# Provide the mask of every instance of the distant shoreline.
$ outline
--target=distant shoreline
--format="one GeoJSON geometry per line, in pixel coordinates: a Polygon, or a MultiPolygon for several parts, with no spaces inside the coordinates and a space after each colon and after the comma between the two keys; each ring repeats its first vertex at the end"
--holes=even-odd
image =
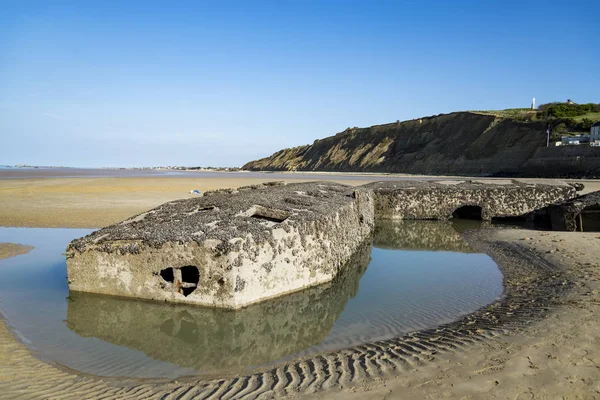
{"type": "Polygon", "coordinates": [[[318,176],[331,177],[337,177],[344,180],[371,178],[381,178],[381,180],[410,179],[437,179],[441,180],[448,179],[496,179],[503,180],[510,179],[543,181],[560,180],[568,180],[588,182],[598,182],[597,179],[584,178],[580,179],[561,178],[511,177],[498,177],[451,175],[438,175],[399,173],[371,172],[312,171],[254,171],[242,170],[230,171],[211,169],[181,169],[159,168],[107,168],[51,167],[12,167],[8,168],[0,168],[0,180],[13,179],[77,178],[166,178],[238,178],[243,179],[252,178],[276,180],[281,179],[313,179],[318,176]]]}
{"type": "MultiPolygon", "coordinates": [[[[235,171],[213,170],[183,169],[169,169],[115,168],[40,167],[36,168],[31,167],[0,168],[0,180],[13,179],[77,178],[117,178],[121,177],[150,178],[170,177],[185,178],[229,178],[234,177],[243,179],[250,178],[269,179],[273,180],[282,179],[313,179],[318,176],[328,177],[335,176],[344,179],[361,179],[365,177],[378,177],[383,180],[404,179],[439,179],[440,177],[420,175],[401,174],[395,173],[344,172],[288,171],[249,171],[241,170],[235,171]]],[[[463,177],[442,177],[445,178],[453,178],[464,179],[463,177]]]]}

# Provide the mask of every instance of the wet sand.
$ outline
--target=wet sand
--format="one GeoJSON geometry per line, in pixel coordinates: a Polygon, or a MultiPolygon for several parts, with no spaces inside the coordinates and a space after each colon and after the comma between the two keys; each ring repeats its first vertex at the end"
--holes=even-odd
{"type": "MultiPolygon", "coordinates": [[[[209,190],[256,184],[274,180],[266,173],[264,178],[246,178],[242,176],[230,175],[226,178],[182,178],[176,177],[110,178],[62,178],[40,179],[14,179],[0,180],[0,226],[21,227],[50,227],[95,228],[106,226],[120,221],[169,201],[196,196],[189,193],[193,188],[202,192],[209,190]]],[[[368,184],[369,180],[344,180],[339,182],[355,185],[368,184]]]]}
{"type": "MultiPolygon", "coordinates": [[[[225,188],[231,188],[271,181],[280,176],[287,176],[286,182],[299,182],[313,180],[328,180],[351,185],[359,185],[382,179],[391,179],[390,175],[358,175],[294,173],[276,175],[272,174],[243,173],[213,173],[206,176],[185,177],[185,172],[180,175],[158,177],[151,175],[140,177],[78,177],[74,178],[54,177],[41,179],[35,178],[0,179],[0,226],[17,227],[49,227],[98,228],[118,222],[168,201],[196,196],[188,192],[193,189],[202,191],[225,188]]],[[[600,181],[583,181],[586,187],[582,193],[600,189],[600,181]]],[[[520,179],[526,182],[553,182],[550,180],[520,179]]],[[[471,179],[480,180],[483,178],[460,178],[438,177],[438,179],[471,179]]],[[[416,177],[397,175],[398,180],[416,177]]],[[[39,170],[31,170],[31,174],[38,174],[39,170]]]]}
{"type": "Polygon", "coordinates": [[[369,384],[346,388],[335,393],[328,393],[327,398],[336,399],[360,399],[405,398],[436,399],[440,398],[471,399],[600,399],[600,321],[597,316],[600,311],[600,233],[539,232],[512,230],[494,232],[493,239],[525,245],[565,270],[565,284],[573,284],[570,293],[551,309],[547,317],[524,328],[468,347],[463,351],[451,352],[407,375],[383,379],[369,384]]]}
{"type": "MultiPolygon", "coordinates": [[[[600,397],[600,233],[576,233],[515,230],[485,231],[485,239],[505,248],[518,246],[534,255],[513,263],[513,268],[534,268],[548,277],[546,281],[523,277],[514,288],[530,288],[519,294],[526,300],[543,281],[553,293],[546,302],[522,315],[518,310],[490,309],[488,317],[506,319],[506,325],[492,323],[488,320],[474,323],[472,330],[443,329],[420,337],[389,342],[389,346],[372,343],[244,376],[213,380],[183,379],[176,381],[93,377],[41,361],[13,336],[4,322],[0,320],[0,392],[4,398],[156,398],[243,398],[297,397],[337,399],[452,398],[460,399],[499,398],[522,399],[545,398],[579,399],[600,397]]],[[[118,221],[166,201],[189,196],[189,189],[203,190],[238,186],[273,180],[267,179],[251,179],[135,178],[91,178],[13,179],[0,182],[0,225],[48,227],[97,227],[118,221]]],[[[600,189],[599,182],[586,182],[586,192],[600,189]]],[[[352,184],[366,183],[359,181],[343,181],[352,184]]]]}
{"type": "Polygon", "coordinates": [[[34,247],[15,243],[0,243],[0,260],[3,259],[8,258],[27,253],[33,249],[34,247]]]}
{"type": "MultiPolygon", "coordinates": [[[[7,398],[158,398],[170,394],[169,398],[270,398],[293,397],[338,399],[453,398],[457,399],[502,398],[518,399],[551,398],[577,399],[597,398],[600,393],[600,322],[597,317],[600,306],[600,266],[598,256],[600,233],[537,232],[520,230],[495,230],[485,232],[485,240],[497,246],[512,249],[520,249],[528,255],[527,264],[513,265],[511,274],[528,265],[547,277],[540,280],[547,286],[548,300],[520,315],[517,307],[509,312],[503,308],[487,311],[505,321],[495,325],[475,323],[469,332],[438,329],[407,341],[390,341],[389,346],[373,343],[252,374],[246,377],[235,377],[202,381],[197,378],[181,379],[175,381],[93,377],[48,364],[35,358],[25,346],[15,340],[4,324],[0,322],[0,392],[7,398]],[[339,365],[329,362],[335,357],[341,361],[339,365]]],[[[526,273],[515,288],[523,286],[535,287],[539,282],[528,282],[526,273]]]]}

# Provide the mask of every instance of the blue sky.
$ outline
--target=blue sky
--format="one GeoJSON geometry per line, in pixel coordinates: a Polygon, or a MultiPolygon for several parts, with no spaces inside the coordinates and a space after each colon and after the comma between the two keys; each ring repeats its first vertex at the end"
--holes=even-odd
{"type": "Polygon", "coordinates": [[[365,126],[467,109],[497,109],[528,106],[534,95],[539,103],[554,101],[600,102],[600,53],[598,19],[600,4],[598,0],[554,1],[408,1],[307,1],[57,1],[0,0],[0,164],[96,166],[206,165],[235,166],[283,148],[305,144],[354,126],[365,126]]]}

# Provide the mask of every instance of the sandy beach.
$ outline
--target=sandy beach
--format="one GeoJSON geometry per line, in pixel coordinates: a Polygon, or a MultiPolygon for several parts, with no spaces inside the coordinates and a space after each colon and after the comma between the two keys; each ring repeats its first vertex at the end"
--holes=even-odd
{"type": "MultiPolygon", "coordinates": [[[[471,337],[439,335],[419,342],[395,342],[400,356],[390,356],[380,345],[368,344],[327,356],[251,373],[247,376],[203,380],[196,377],[176,380],[112,378],[88,376],[41,360],[14,336],[4,322],[0,322],[0,393],[7,398],[72,399],[101,397],[108,398],[269,398],[296,397],[322,399],[443,399],[529,399],[540,398],[587,399],[600,398],[600,323],[597,316],[600,309],[600,233],[576,233],[515,230],[485,230],[485,240],[502,247],[516,246],[530,252],[535,262],[522,261],[522,266],[551,265],[555,272],[551,287],[564,285],[568,288],[535,315],[498,329],[477,328],[471,337]],[[311,380],[311,371],[316,371],[317,378],[311,380]],[[405,358],[402,365],[394,363],[405,358]]],[[[169,200],[188,197],[190,189],[206,190],[242,186],[271,180],[268,176],[264,179],[251,178],[205,179],[172,177],[13,179],[0,181],[0,225],[39,227],[98,227],[113,223],[169,200]]],[[[25,249],[3,244],[0,248],[0,254],[14,255],[25,249]]],[[[600,188],[599,182],[585,182],[586,192],[600,188]]],[[[344,183],[358,185],[368,181],[344,179],[344,183]]],[[[537,283],[524,280],[522,284],[534,287],[537,283]]]]}
{"type": "MultiPolygon", "coordinates": [[[[169,201],[197,196],[189,193],[192,189],[203,191],[226,188],[233,188],[276,180],[284,180],[288,182],[298,182],[320,180],[327,180],[356,186],[382,179],[413,179],[417,178],[440,179],[472,179],[477,180],[483,178],[413,176],[365,174],[361,175],[294,173],[263,174],[251,173],[214,173],[206,177],[196,175],[156,176],[152,175],[131,177],[92,177],[86,176],[76,177],[24,178],[26,176],[39,176],[40,172],[36,170],[29,170],[28,174],[21,173],[17,179],[0,179],[0,226],[19,227],[47,227],[98,228],[115,223],[169,201]]],[[[591,180],[575,180],[584,183],[585,187],[583,193],[600,189],[600,182],[591,180]]],[[[518,179],[525,182],[553,182],[552,180],[518,179]]]]}
{"type": "Polygon", "coordinates": [[[499,2],[401,1],[0,1],[0,299],[0,400],[368,400],[419,399],[600,400],[600,157],[599,0],[499,2]],[[566,48],[578,58],[553,56],[566,48]]]}
{"type": "Polygon", "coordinates": [[[437,357],[435,362],[424,365],[411,373],[345,389],[322,396],[316,395],[309,398],[348,399],[395,399],[399,398],[416,399],[437,399],[441,398],[464,399],[595,399],[600,397],[600,324],[597,317],[600,307],[600,233],[580,233],[503,230],[493,232],[494,240],[523,244],[563,269],[573,285],[573,289],[547,317],[520,330],[437,357]]]}
{"type": "MultiPolygon", "coordinates": [[[[263,178],[247,178],[240,174],[239,176],[231,175],[227,179],[219,178],[140,177],[134,178],[65,178],[43,179],[16,179],[0,180],[0,226],[23,227],[50,227],[97,228],[115,223],[169,201],[196,196],[188,192],[193,189],[201,191],[236,187],[261,183],[274,180],[268,174],[263,178]]],[[[367,183],[372,180],[345,180],[340,182],[355,185],[367,183]]]]}

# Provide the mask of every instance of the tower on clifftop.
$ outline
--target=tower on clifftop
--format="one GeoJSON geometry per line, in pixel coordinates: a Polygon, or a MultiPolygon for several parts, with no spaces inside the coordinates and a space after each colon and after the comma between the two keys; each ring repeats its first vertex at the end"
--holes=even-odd
{"type": "Polygon", "coordinates": [[[534,110],[535,108],[535,97],[533,97],[531,106],[531,110],[534,110]]]}

